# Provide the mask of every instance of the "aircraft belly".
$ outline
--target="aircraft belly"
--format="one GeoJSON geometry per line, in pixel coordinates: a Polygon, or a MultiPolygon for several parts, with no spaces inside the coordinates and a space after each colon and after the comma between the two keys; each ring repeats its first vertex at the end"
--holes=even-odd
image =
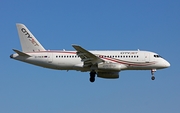
{"type": "Polygon", "coordinates": [[[77,70],[73,67],[75,67],[75,65],[79,64],[80,61],[72,59],[65,59],[67,60],[61,59],[56,59],[54,63],[54,65],[55,65],[57,69],[62,70],[77,70]]]}

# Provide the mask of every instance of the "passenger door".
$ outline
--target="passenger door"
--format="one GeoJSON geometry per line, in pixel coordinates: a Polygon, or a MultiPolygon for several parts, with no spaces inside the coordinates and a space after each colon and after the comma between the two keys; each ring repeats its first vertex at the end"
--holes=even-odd
{"type": "Polygon", "coordinates": [[[47,61],[48,63],[52,63],[53,61],[53,53],[48,53],[47,56],[47,61]]]}
{"type": "Polygon", "coordinates": [[[145,59],[144,57],[146,63],[150,62],[150,60],[149,53],[145,53],[144,55],[145,59]]]}

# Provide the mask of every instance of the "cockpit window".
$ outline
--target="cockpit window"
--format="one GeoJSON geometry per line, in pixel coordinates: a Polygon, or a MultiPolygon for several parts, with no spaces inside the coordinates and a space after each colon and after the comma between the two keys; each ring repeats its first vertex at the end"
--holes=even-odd
{"type": "Polygon", "coordinates": [[[161,58],[161,56],[159,55],[154,55],[155,58],[161,58]]]}

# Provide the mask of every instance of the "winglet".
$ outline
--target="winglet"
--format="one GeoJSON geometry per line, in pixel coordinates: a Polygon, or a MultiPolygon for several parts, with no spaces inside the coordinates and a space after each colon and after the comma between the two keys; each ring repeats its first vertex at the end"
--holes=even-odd
{"type": "Polygon", "coordinates": [[[15,52],[20,56],[22,56],[31,57],[31,56],[18,50],[14,49],[12,50],[15,52]]]}

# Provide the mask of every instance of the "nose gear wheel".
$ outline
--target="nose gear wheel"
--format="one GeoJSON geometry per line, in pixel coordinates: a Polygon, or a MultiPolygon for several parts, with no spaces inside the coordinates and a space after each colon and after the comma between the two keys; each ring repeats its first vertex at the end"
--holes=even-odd
{"type": "Polygon", "coordinates": [[[155,80],[154,72],[156,72],[156,69],[151,69],[151,75],[152,75],[151,79],[154,80],[155,80]]]}

